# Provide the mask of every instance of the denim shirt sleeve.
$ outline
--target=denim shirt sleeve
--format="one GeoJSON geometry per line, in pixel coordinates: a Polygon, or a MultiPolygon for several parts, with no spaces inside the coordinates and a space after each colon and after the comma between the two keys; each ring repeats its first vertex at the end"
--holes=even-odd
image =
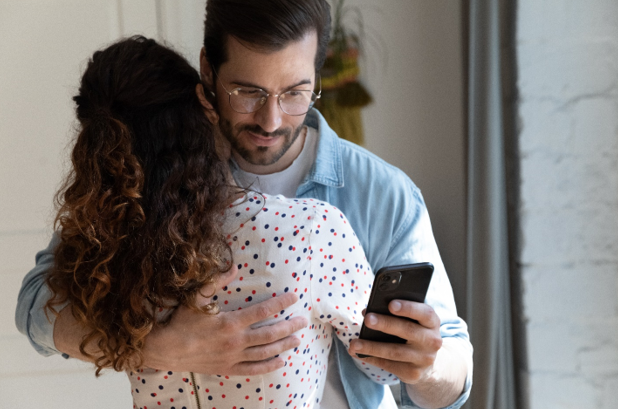
{"type": "MultiPolygon", "coordinates": [[[[441,322],[440,330],[442,338],[456,338],[462,348],[468,355],[464,357],[468,366],[468,371],[463,392],[455,403],[447,407],[447,409],[458,409],[465,403],[469,396],[472,383],[472,347],[470,343],[466,324],[457,314],[452,288],[439,253],[434,237],[427,209],[419,189],[412,185],[412,193],[414,200],[413,211],[409,212],[407,220],[396,233],[385,265],[391,265],[402,264],[402,261],[411,262],[421,262],[430,261],[434,266],[434,274],[426,298],[426,303],[434,309],[440,318],[441,322]]],[[[404,408],[420,408],[412,402],[408,395],[405,386],[401,386],[401,402],[404,408]]]]}
{"type": "MultiPolygon", "coordinates": [[[[36,265],[24,278],[18,297],[18,302],[15,315],[16,326],[20,332],[27,336],[30,342],[37,352],[45,357],[61,353],[56,349],[53,337],[54,325],[56,317],[53,313],[45,313],[44,306],[51,297],[51,293],[45,282],[46,277],[54,265],[54,250],[60,240],[55,233],[48,247],[36,254],[36,265]]],[[[56,307],[59,312],[64,305],[56,307]]]]}

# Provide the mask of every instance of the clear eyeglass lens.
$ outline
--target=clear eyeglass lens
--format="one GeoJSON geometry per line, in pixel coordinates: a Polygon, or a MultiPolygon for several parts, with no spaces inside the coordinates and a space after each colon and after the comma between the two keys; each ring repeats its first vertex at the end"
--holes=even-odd
{"type": "MultiPolygon", "coordinates": [[[[253,89],[237,88],[230,93],[229,101],[233,110],[240,113],[251,113],[257,111],[263,106],[269,96],[265,91],[258,89],[253,89]]],[[[299,91],[293,90],[284,93],[279,96],[279,103],[282,110],[289,115],[302,115],[309,111],[317,97],[314,92],[306,90],[299,91]]]]}
{"type": "Polygon", "coordinates": [[[229,101],[230,101],[231,108],[240,113],[249,113],[257,111],[266,101],[268,95],[264,91],[256,89],[246,89],[238,88],[231,92],[229,101]]]}
{"type": "Polygon", "coordinates": [[[288,91],[279,96],[280,105],[283,111],[291,115],[301,115],[307,112],[310,108],[315,100],[315,94],[311,91],[288,91]]]}

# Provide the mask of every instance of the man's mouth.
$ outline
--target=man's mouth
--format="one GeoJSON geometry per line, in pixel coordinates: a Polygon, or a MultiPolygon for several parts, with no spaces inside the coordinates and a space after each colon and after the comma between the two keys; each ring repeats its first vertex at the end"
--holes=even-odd
{"type": "Polygon", "coordinates": [[[278,141],[280,137],[279,135],[271,136],[265,136],[253,133],[249,131],[246,131],[247,134],[252,143],[257,146],[266,147],[274,146],[278,141]]]}

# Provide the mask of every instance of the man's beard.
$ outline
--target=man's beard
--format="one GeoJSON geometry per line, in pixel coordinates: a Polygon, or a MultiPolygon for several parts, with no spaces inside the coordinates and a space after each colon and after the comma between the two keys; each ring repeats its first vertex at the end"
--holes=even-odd
{"type": "Polygon", "coordinates": [[[230,142],[232,149],[246,161],[252,165],[265,166],[271,165],[275,163],[287,152],[297,139],[303,128],[303,123],[294,129],[286,128],[277,130],[271,133],[267,133],[258,125],[243,125],[235,135],[230,122],[224,118],[220,118],[219,125],[220,130],[223,136],[230,142]],[[252,150],[243,145],[239,136],[244,130],[260,136],[269,137],[282,137],[284,141],[283,145],[277,150],[273,151],[274,147],[260,146],[256,147],[252,150]]]}

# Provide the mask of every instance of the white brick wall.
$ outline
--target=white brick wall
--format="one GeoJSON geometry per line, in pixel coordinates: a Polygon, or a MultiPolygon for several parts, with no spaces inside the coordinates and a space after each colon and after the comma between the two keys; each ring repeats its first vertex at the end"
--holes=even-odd
{"type": "Polygon", "coordinates": [[[611,0],[600,1],[520,0],[518,4],[517,35],[518,83],[520,95],[519,114],[520,120],[522,255],[525,316],[527,320],[527,332],[531,409],[613,409],[618,407],[618,2],[611,0]]]}

